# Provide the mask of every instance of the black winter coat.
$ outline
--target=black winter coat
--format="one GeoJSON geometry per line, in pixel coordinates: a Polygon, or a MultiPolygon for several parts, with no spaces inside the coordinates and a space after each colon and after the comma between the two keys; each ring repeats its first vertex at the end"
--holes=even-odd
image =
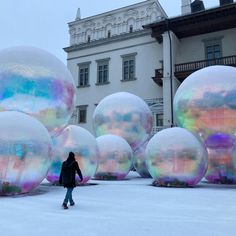
{"type": "Polygon", "coordinates": [[[59,183],[63,185],[64,187],[68,188],[72,188],[76,187],[76,179],[75,181],[76,171],[79,176],[82,182],[83,178],[81,171],[77,162],[77,161],[74,160],[70,162],[68,162],[68,160],[63,162],[59,179],[59,183]]]}

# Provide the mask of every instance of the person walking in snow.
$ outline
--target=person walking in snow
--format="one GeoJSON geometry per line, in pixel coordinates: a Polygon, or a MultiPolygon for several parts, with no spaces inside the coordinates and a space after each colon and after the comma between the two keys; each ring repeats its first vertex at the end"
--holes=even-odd
{"type": "Polygon", "coordinates": [[[67,190],[62,206],[64,209],[68,209],[68,205],[67,207],[68,202],[70,202],[70,206],[72,206],[75,204],[73,200],[72,195],[73,190],[76,186],[76,179],[75,181],[76,172],[79,176],[81,181],[83,181],[83,177],[81,171],[77,162],[75,159],[75,154],[72,152],[70,152],[68,157],[66,161],[63,162],[60,174],[59,181],[60,185],[63,185],[67,190]]]}

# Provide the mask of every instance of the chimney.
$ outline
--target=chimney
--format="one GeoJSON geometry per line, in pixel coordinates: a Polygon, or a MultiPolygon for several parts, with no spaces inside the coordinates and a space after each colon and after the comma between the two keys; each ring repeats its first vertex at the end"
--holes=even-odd
{"type": "Polygon", "coordinates": [[[181,13],[183,15],[192,13],[191,12],[191,0],[182,0],[181,13]]]}
{"type": "Polygon", "coordinates": [[[74,20],[80,20],[81,19],[80,8],[77,9],[76,19],[74,20]]]}
{"type": "Polygon", "coordinates": [[[220,6],[221,6],[233,3],[233,0],[220,0],[220,6]]]}
{"type": "Polygon", "coordinates": [[[195,0],[195,1],[191,3],[191,12],[193,13],[205,10],[205,7],[203,1],[199,0],[195,0]]]}

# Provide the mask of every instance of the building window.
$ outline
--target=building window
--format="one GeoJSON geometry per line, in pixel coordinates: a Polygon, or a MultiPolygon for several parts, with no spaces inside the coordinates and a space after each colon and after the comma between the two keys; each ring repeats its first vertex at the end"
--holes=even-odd
{"type": "Polygon", "coordinates": [[[130,25],[129,28],[129,32],[132,33],[133,31],[133,25],[130,25]]]}
{"type": "Polygon", "coordinates": [[[77,109],[77,113],[78,123],[86,123],[87,115],[87,107],[89,106],[85,105],[80,105],[82,106],[77,106],[76,109],[77,109]]]}
{"type": "Polygon", "coordinates": [[[79,74],[78,83],[78,87],[84,87],[89,86],[89,73],[90,63],[92,62],[88,62],[84,63],[78,64],[79,68],[79,74]]]}
{"type": "Polygon", "coordinates": [[[222,55],[222,41],[221,43],[222,36],[221,38],[217,38],[205,40],[204,39],[205,55],[206,60],[208,60],[207,65],[211,65],[220,64],[220,62],[222,55]]]}
{"type": "Polygon", "coordinates": [[[206,47],[206,59],[209,60],[217,59],[221,57],[221,49],[219,44],[212,44],[214,45],[210,45],[206,47]]]}
{"type": "Polygon", "coordinates": [[[156,122],[156,126],[161,127],[159,126],[163,126],[163,114],[156,114],[156,120],[155,118],[156,122]]]}
{"type": "Polygon", "coordinates": [[[111,36],[111,31],[109,29],[108,32],[107,37],[110,38],[111,36]]]}
{"type": "Polygon", "coordinates": [[[97,62],[97,81],[96,85],[100,85],[109,83],[109,62],[110,58],[108,58],[104,59],[95,61],[97,62]]]}
{"type": "Polygon", "coordinates": [[[132,54],[120,56],[123,58],[123,63],[122,61],[123,66],[122,73],[123,74],[122,77],[122,81],[128,81],[137,79],[135,77],[135,56],[138,54],[136,53],[132,54]]]}

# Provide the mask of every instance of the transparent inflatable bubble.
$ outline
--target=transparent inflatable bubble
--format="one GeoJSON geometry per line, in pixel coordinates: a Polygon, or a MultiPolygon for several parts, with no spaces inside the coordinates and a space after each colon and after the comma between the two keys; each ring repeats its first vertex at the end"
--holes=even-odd
{"type": "Polygon", "coordinates": [[[147,140],[144,144],[140,145],[135,151],[133,155],[134,157],[134,167],[137,172],[141,177],[146,178],[151,178],[151,176],[147,168],[145,156],[145,152],[147,144],[148,144],[149,140],[147,140]]]}
{"type": "Polygon", "coordinates": [[[204,142],[209,137],[207,136],[220,132],[234,136],[236,131],[236,105],[235,101],[236,95],[236,68],[228,66],[210,66],[197,71],[188,76],[180,86],[174,98],[174,111],[177,123],[181,127],[185,128],[198,134],[204,142]]]}
{"type": "Polygon", "coordinates": [[[53,162],[49,170],[47,177],[48,181],[54,184],[58,184],[59,178],[62,162],[66,160],[70,151],[74,152],[76,160],[78,163],[82,173],[83,177],[83,181],[81,183],[78,175],[76,175],[76,179],[79,183],[86,184],[90,178],[94,176],[98,165],[98,151],[97,142],[94,136],[90,132],[83,128],[78,126],[73,125],[69,125],[56,137],[53,138],[53,162]]]}
{"type": "Polygon", "coordinates": [[[72,76],[67,68],[59,59],[45,51],[34,47],[14,47],[0,51],[0,111],[12,110],[25,112],[42,122],[49,131],[51,135],[57,134],[68,122],[74,109],[75,95],[75,88],[72,76]]]}
{"type": "Polygon", "coordinates": [[[209,66],[190,75],[180,86],[174,98],[174,108],[177,124],[180,126],[198,134],[207,147],[209,158],[209,169],[206,176],[207,180],[214,183],[219,182],[223,183],[230,182],[235,182],[236,177],[233,169],[232,150],[232,142],[234,142],[236,130],[236,105],[235,101],[236,95],[236,68],[228,66],[209,66]]]}
{"type": "Polygon", "coordinates": [[[134,151],[138,146],[146,141],[150,135],[152,128],[152,115],[150,110],[148,106],[142,99],[135,95],[125,92],[120,92],[108,96],[101,100],[94,112],[93,117],[93,121],[94,129],[96,136],[99,136],[107,134],[112,134],[120,136],[126,140],[134,151]]]}
{"type": "Polygon", "coordinates": [[[163,130],[154,135],[149,142],[146,148],[145,154],[146,158],[146,162],[148,167],[149,172],[153,178],[155,183],[160,186],[172,186],[177,187],[184,186],[182,187],[192,186],[196,185],[202,178],[205,174],[207,169],[207,152],[204,145],[195,137],[192,133],[185,129],[176,127],[163,130]]]}
{"type": "Polygon", "coordinates": [[[234,166],[233,158],[234,146],[234,142],[235,142],[234,138],[230,135],[222,133],[216,133],[214,134],[209,136],[205,142],[207,148],[208,154],[208,169],[206,174],[205,177],[208,181],[214,183],[231,184],[236,182],[236,170],[234,166]]]}
{"type": "Polygon", "coordinates": [[[51,163],[51,153],[52,145],[51,138],[46,128],[37,120],[32,117],[20,112],[10,111],[0,112],[0,189],[0,195],[12,195],[26,193],[38,186],[46,176],[46,175],[51,163]]]}
{"type": "Polygon", "coordinates": [[[114,135],[103,135],[97,138],[98,147],[100,158],[98,168],[95,177],[96,179],[115,180],[120,180],[125,178],[130,170],[131,166],[133,162],[133,155],[132,150],[130,146],[126,141],[126,140],[118,136],[114,135]]]}

